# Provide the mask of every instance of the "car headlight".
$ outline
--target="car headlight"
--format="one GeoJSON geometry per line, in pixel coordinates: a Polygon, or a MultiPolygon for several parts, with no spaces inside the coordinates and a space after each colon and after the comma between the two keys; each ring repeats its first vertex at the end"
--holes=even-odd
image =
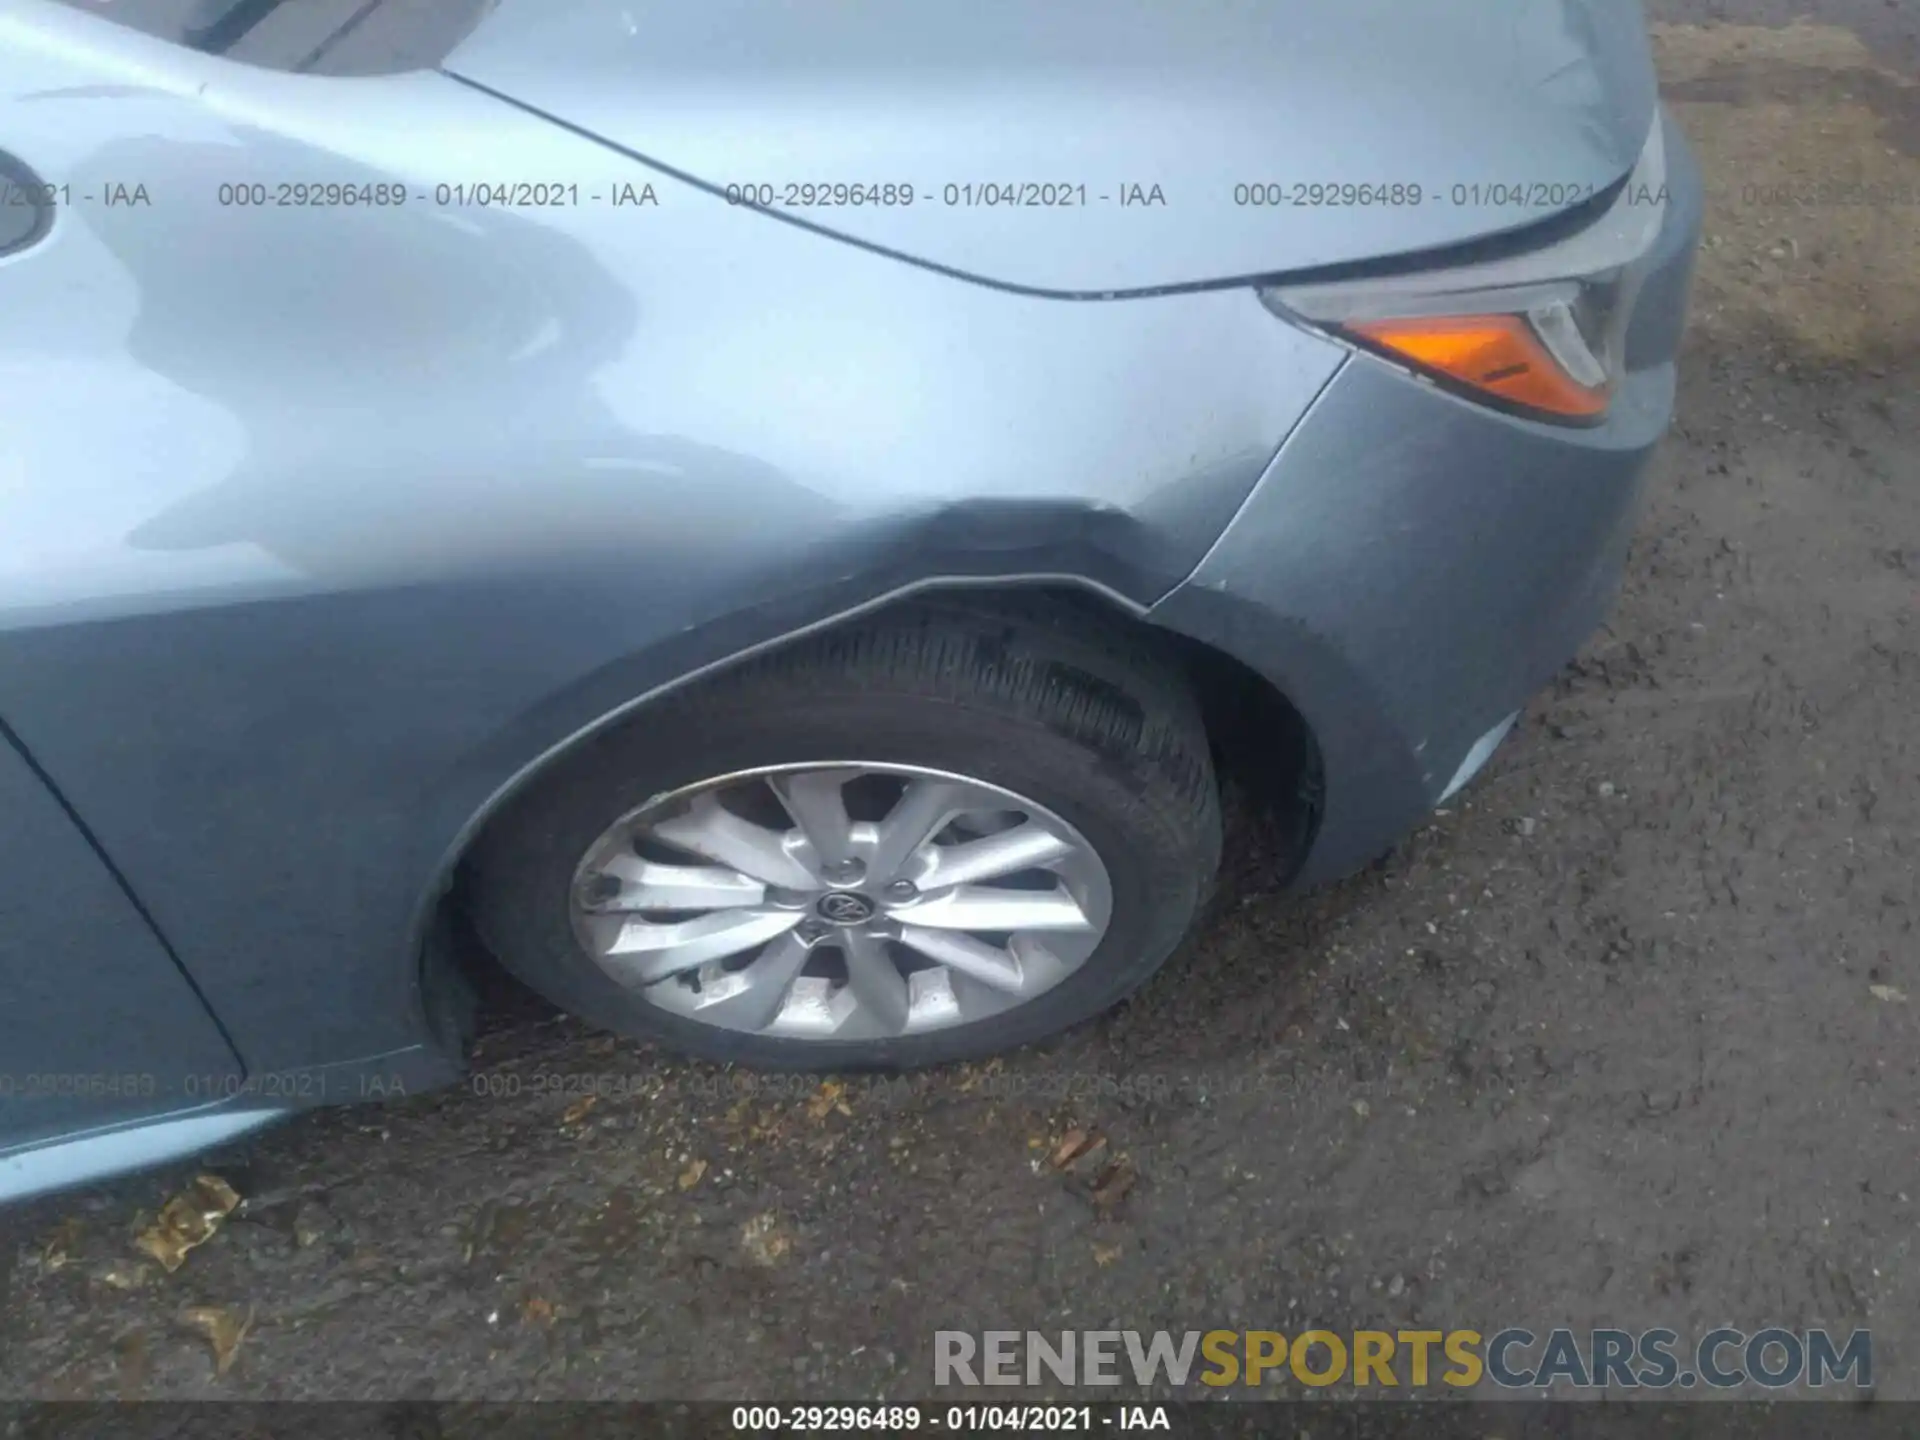
{"type": "Polygon", "coordinates": [[[1272,286],[1260,289],[1261,301],[1282,316],[1327,332],[1462,394],[1544,420],[1567,424],[1593,424],[1604,418],[1622,367],[1626,330],[1645,269],[1641,265],[1660,233],[1668,202],[1663,124],[1658,117],[1634,170],[1601,216],[1591,225],[1553,244],[1502,259],[1352,280],[1272,286]]]}

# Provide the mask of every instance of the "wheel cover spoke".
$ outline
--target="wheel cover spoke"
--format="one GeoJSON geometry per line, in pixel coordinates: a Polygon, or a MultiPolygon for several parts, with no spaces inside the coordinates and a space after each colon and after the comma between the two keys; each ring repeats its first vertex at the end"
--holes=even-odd
{"type": "Polygon", "coordinates": [[[868,863],[873,876],[881,880],[891,880],[900,874],[911,857],[964,807],[965,786],[945,779],[917,778],[909,781],[902,796],[887,816],[875,825],[873,852],[868,863]]]}
{"type": "Polygon", "coordinates": [[[923,867],[916,880],[922,889],[961,885],[1007,876],[1028,869],[1042,867],[1072,855],[1073,843],[1031,820],[1001,833],[946,847],[922,847],[923,867]]]}
{"type": "Polygon", "coordinates": [[[917,767],[841,762],[775,767],[723,776],[659,798],[608,828],[579,862],[573,908],[574,933],[597,964],[648,1002],[696,1022],[798,1042],[882,1040],[981,1021],[1026,1002],[1072,976],[1098,948],[1111,922],[1113,894],[1106,866],[1077,829],[1042,805],[990,783],[917,767]]]}
{"type": "Polygon", "coordinates": [[[655,922],[633,917],[613,917],[617,927],[604,950],[604,961],[625,983],[650,984],[714,961],[742,953],[796,927],[802,917],[794,911],[733,911],[720,911],[672,922],[655,922]]]}
{"type": "Polygon", "coordinates": [[[1046,891],[1000,889],[986,886],[960,885],[913,908],[910,920],[918,926],[958,930],[1018,932],[1028,930],[1084,931],[1093,927],[1079,905],[1065,889],[1046,891]]]}
{"type": "Polygon", "coordinates": [[[1017,994],[1024,990],[1024,979],[1019,963],[1010,953],[965,934],[908,925],[901,928],[901,943],[927,957],[994,989],[1017,994]]]}
{"type": "Polygon", "coordinates": [[[901,1033],[906,1027],[910,1010],[908,982],[888,952],[884,941],[866,933],[850,931],[842,940],[849,989],[858,1005],[889,1033],[901,1033]]]}
{"type": "Polygon", "coordinates": [[[753,1031],[764,1030],[779,1014],[809,954],[809,947],[790,932],[771,941],[762,953],[742,970],[728,972],[715,961],[699,970],[699,988],[666,983],[651,988],[646,994],[664,1007],[714,1025],[753,1031]]]}
{"type": "Polygon", "coordinates": [[[743,819],[723,808],[711,794],[697,797],[685,813],[653,824],[653,834],[670,844],[733,869],[769,885],[805,889],[817,883],[812,873],[794,854],[781,834],[743,819]]]}
{"type": "Polygon", "coordinates": [[[853,858],[852,825],[845,808],[843,786],[858,772],[811,770],[776,776],[770,782],[771,788],[811,846],[819,863],[829,865],[853,858]]]}
{"type": "Polygon", "coordinates": [[[634,854],[615,855],[599,872],[620,881],[619,890],[598,906],[610,911],[675,910],[706,910],[758,905],[764,901],[767,885],[733,868],[722,866],[679,866],[646,860],[634,854]]]}

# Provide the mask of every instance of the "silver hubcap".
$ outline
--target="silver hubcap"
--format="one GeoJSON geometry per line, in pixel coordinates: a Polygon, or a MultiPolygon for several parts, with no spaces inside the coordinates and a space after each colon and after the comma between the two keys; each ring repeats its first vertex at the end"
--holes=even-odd
{"type": "Polygon", "coordinates": [[[714,779],[655,800],[611,826],[587,852],[576,872],[571,917],[580,942],[610,976],[665,1010],[715,1026],[803,1040],[876,1039],[940,1029],[998,1015],[1054,987],[1086,961],[1105,934],[1113,907],[1110,879],[1098,855],[1076,830],[1046,808],[997,786],[919,767],[850,763],[765,768],[714,779]]]}

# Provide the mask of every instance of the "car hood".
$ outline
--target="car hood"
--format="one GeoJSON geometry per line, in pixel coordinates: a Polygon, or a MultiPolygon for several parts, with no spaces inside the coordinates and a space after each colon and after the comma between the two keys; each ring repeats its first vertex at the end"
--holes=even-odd
{"type": "Polygon", "coordinates": [[[652,165],[714,188],[749,184],[785,218],[919,261],[1009,286],[1059,293],[1102,294],[1221,282],[1401,256],[1527,228],[1617,182],[1633,165],[1654,120],[1656,94],[1643,17],[1635,0],[935,0],[503,0],[443,65],[447,72],[598,137],[652,165]]]}

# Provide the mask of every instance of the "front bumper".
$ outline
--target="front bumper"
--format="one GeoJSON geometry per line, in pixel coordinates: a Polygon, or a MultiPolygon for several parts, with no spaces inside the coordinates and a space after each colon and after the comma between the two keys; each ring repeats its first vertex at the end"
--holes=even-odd
{"type": "Polygon", "coordinates": [[[1317,743],[1324,785],[1320,824],[1295,883],[1332,879],[1375,859],[1449,792],[1482,741],[1567,662],[1605,616],[1617,592],[1649,461],[1672,416],[1677,350],[1703,207],[1699,171],[1678,129],[1668,119],[1669,216],[1651,254],[1626,346],[1626,371],[1605,424],[1587,430],[1552,426],[1507,416],[1454,397],[1365,355],[1352,357],[1283,446],[1236,518],[1194,574],[1153,608],[1153,620],[1237,656],[1281,690],[1303,715],[1317,743]]]}

